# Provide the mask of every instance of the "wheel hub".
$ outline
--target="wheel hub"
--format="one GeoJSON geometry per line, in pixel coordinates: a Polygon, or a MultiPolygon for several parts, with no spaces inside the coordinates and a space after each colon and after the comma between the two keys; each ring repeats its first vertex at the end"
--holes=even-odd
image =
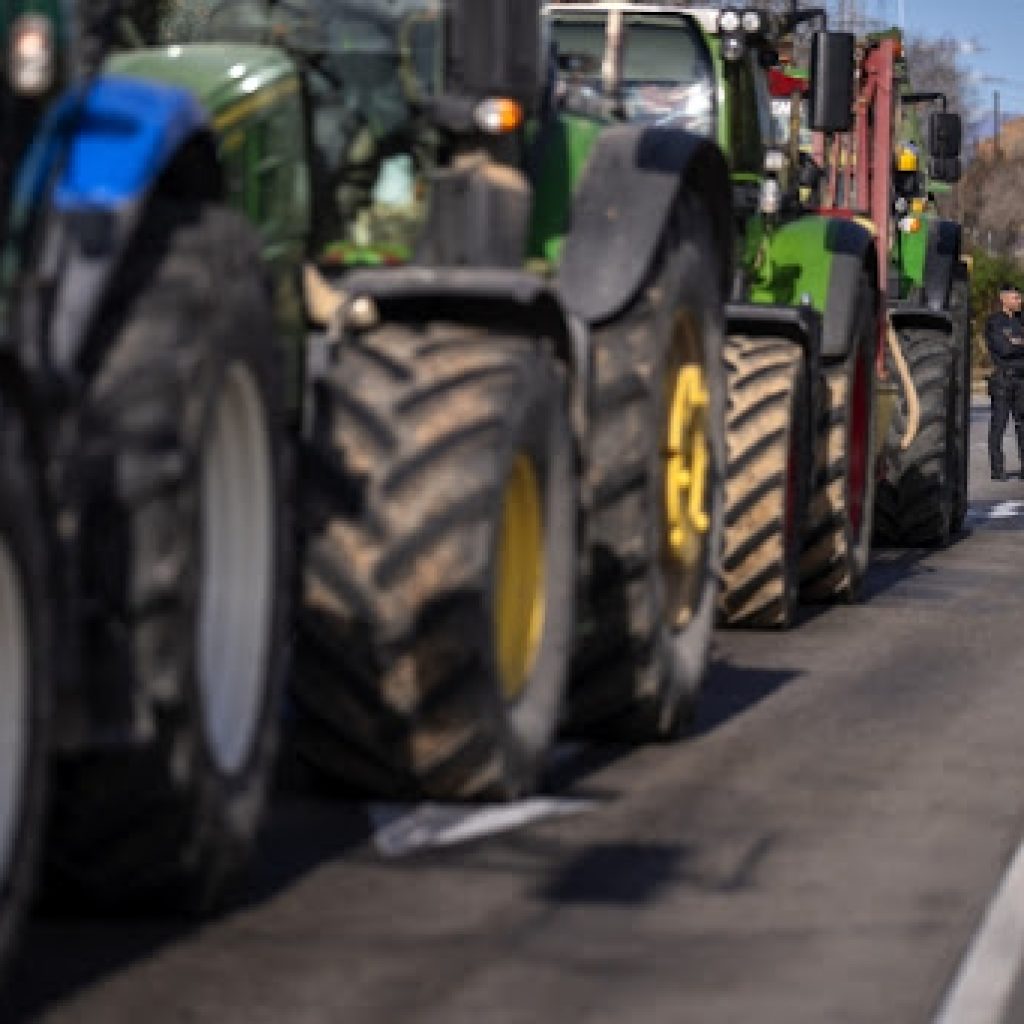
{"type": "Polygon", "coordinates": [[[522,453],[516,457],[503,492],[494,609],[494,629],[502,691],[508,702],[516,701],[525,690],[536,660],[543,634],[546,613],[544,529],[540,488],[533,462],[522,453]]]}
{"type": "Polygon", "coordinates": [[[248,761],[263,706],[267,654],[271,631],[274,594],[276,514],[268,426],[256,382],[250,369],[238,363],[229,368],[217,399],[203,451],[201,514],[202,546],[199,622],[199,684],[204,726],[211,755],[222,772],[235,773],[248,761]]]}
{"type": "Polygon", "coordinates": [[[707,419],[710,398],[702,366],[695,364],[686,364],[679,369],[670,390],[668,429],[665,450],[665,494],[668,549],[674,560],[689,570],[694,569],[699,561],[703,540],[710,528],[710,517],[707,511],[708,484],[710,461],[707,419]]]}

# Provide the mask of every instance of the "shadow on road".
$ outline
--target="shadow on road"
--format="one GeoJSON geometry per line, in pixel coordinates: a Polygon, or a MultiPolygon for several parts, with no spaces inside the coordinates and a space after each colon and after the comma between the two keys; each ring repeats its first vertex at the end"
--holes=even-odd
{"type": "Polygon", "coordinates": [[[538,894],[542,900],[555,903],[575,903],[631,905],[653,901],[663,889],[676,885],[683,875],[687,852],[685,846],[674,844],[639,843],[622,843],[592,846],[583,850],[560,868],[543,886],[538,894]]]}
{"type": "Polygon", "coordinates": [[[695,735],[707,735],[752,710],[765,700],[796,679],[801,674],[797,671],[768,669],[738,665],[721,660],[714,663],[700,703],[694,729],[695,735]]]}
{"type": "Polygon", "coordinates": [[[633,906],[653,903],[665,891],[681,886],[704,893],[726,894],[740,892],[755,887],[758,870],[775,846],[777,836],[767,833],[752,837],[734,857],[712,867],[707,861],[707,852],[682,844],[651,842],[606,843],[588,846],[563,863],[537,892],[538,898],[550,905],[579,904],[633,906]]]}
{"type": "MultiPolygon", "coordinates": [[[[916,578],[927,577],[940,572],[940,568],[928,564],[928,559],[939,553],[943,549],[933,548],[904,549],[900,548],[877,548],[873,554],[863,593],[863,600],[868,603],[874,598],[898,586],[916,578]]],[[[960,543],[968,537],[970,533],[963,533],[953,540],[953,544],[960,543]]]]}
{"type": "MultiPolygon", "coordinates": [[[[30,924],[18,958],[0,996],[0,1022],[30,1021],[45,1013],[47,1009],[189,937],[203,927],[203,920],[131,913],[105,918],[47,908],[44,892],[43,905],[30,924]]],[[[368,820],[362,805],[328,799],[319,793],[288,752],[283,756],[268,822],[259,843],[257,859],[240,893],[216,916],[219,921],[265,903],[328,860],[333,860],[362,844],[368,835],[368,820]]]]}

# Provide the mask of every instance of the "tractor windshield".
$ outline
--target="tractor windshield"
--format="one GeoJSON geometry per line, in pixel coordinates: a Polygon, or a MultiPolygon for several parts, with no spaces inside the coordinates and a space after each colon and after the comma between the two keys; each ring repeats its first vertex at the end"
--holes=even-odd
{"type": "Polygon", "coordinates": [[[423,214],[422,179],[432,160],[432,137],[422,115],[423,101],[442,89],[441,16],[446,0],[167,0],[151,41],[165,46],[195,43],[262,44],[287,51],[301,71],[308,101],[317,244],[325,247],[340,238],[356,238],[363,247],[395,244],[401,251],[423,214]]]}
{"type": "MultiPolygon", "coordinates": [[[[710,137],[714,132],[714,76],[711,58],[699,29],[689,17],[670,14],[626,13],[624,24],[621,87],[622,110],[630,121],[681,127],[710,137]]],[[[605,12],[554,12],[550,14],[551,37],[557,46],[563,85],[566,89],[601,91],[600,71],[607,45],[605,12]]]]}
{"type": "Polygon", "coordinates": [[[805,74],[786,68],[775,68],[768,73],[768,83],[771,101],[772,141],[775,145],[788,145],[791,140],[793,124],[794,102],[798,104],[799,122],[799,147],[801,151],[809,151],[812,144],[812,135],[809,125],[809,109],[807,96],[808,82],[805,74]]]}
{"type": "Polygon", "coordinates": [[[348,84],[398,75],[419,91],[436,92],[440,84],[440,14],[446,0],[166,0],[153,26],[155,38],[146,41],[164,44],[199,42],[251,42],[284,47],[319,68],[325,77],[334,77],[348,84]]]}

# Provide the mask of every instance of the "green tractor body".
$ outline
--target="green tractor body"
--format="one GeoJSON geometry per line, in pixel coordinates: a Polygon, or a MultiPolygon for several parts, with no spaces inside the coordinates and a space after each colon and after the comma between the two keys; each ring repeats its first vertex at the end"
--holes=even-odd
{"type": "MultiPolygon", "coordinates": [[[[303,560],[295,674],[296,743],[309,762],[350,786],[390,795],[412,792],[448,798],[510,797],[536,785],[556,727],[639,738],[670,736],[689,720],[707,665],[717,586],[714,563],[723,525],[722,305],[731,279],[731,203],[724,160],[715,142],[683,129],[642,126],[559,98],[547,84],[538,7],[506,0],[358,0],[300,5],[243,0],[216,6],[191,1],[164,7],[155,23],[109,2],[89,8],[77,88],[53,107],[21,169],[7,250],[6,283],[22,347],[57,353],[58,374],[79,388],[61,415],[84,417],[107,392],[145,379],[102,341],[104,324],[125,322],[173,280],[196,298],[162,306],[209,329],[273,341],[277,415],[302,472],[301,501],[281,493],[279,523],[295,508],[303,560]],[[196,273],[160,238],[166,234],[200,246],[213,265],[196,273]],[[231,289],[263,281],[270,314],[231,305],[231,289]],[[65,255],[45,281],[36,264],[44,229],[65,255]],[[215,316],[201,307],[222,288],[227,308],[215,316]],[[200,230],[210,219],[226,240],[219,247],[200,230]]],[[[108,707],[81,690],[67,756],[72,766],[101,732],[144,744],[163,696],[143,665],[128,717],[102,718],[108,707]]],[[[94,586],[71,539],[64,552],[73,596],[94,586]]],[[[133,530],[148,491],[106,497],[133,530]]],[[[66,843],[92,852],[90,820],[67,815],[66,843]]],[[[139,324],[132,358],[169,361],[139,324]]],[[[68,806],[93,779],[69,775],[60,800],[68,806]]],[[[202,368],[206,342],[197,336],[188,365],[202,368]]],[[[140,457],[129,466],[191,466],[140,457]]],[[[136,645],[155,658],[172,648],[136,645]]],[[[229,412],[246,408],[242,387],[229,412]]]]}
{"type": "Polygon", "coordinates": [[[296,267],[301,265],[308,247],[312,215],[302,88],[295,63],[279,49],[239,43],[230,45],[210,44],[155,48],[114,54],[105,64],[108,74],[161,82],[188,90],[202,105],[216,139],[217,160],[209,170],[222,176],[225,200],[257,227],[268,268],[274,280],[274,296],[278,337],[286,352],[289,410],[297,417],[301,404],[306,324],[296,267]]]}
{"type": "Polygon", "coordinates": [[[960,124],[958,116],[947,112],[944,94],[911,92],[905,60],[896,60],[893,75],[896,135],[892,160],[892,237],[889,256],[889,316],[893,331],[892,340],[913,384],[920,428],[909,444],[900,437],[912,413],[905,400],[899,404],[886,440],[885,473],[878,490],[877,532],[882,540],[897,544],[944,545],[963,529],[968,507],[971,342],[969,270],[963,258],[961,226],[939,215],[934,196],[960,178],[960,124]],[[924,106],[933,107],[926,121],[920,114],[924,106]]]}
{"type": "MultiPolygon", "coordinates": [[[[797,167],[785,152],[790,140],[773,132],[767,70],[761,58],[788,30],[784,22],[767,12],[686,8],[676,4],[554,3],[547,8],[555,41],[562,47],[563,83],[569,94],[600,92],[599,68],[620,65],[617,104],[620,116],[651,124],[682,123],[716,141],[728,156],[735,211],[735,273],[727,313],[731,337],[725,352],[730,373],[729,470],[721,620],[733,624],[781,626],[792,621],[799,593],[814,601],[856,595],[865,572],[871,527],[873,361],[877,339],[877,257],[872,230],[854,219],[815,213],[799,203],[797,167]]],[[[822,96],[842,85],[843,70],[823,59],[819,71],[822,96]]],[[[840,98],[830,117],[850,117],[840,98]]]]}
{"type": "MultiPolygon", "coordinates": [[[[946,112],[944,95],[911,92],[899,29],[871,35],[860,42],[860,114],[857,134],[832,157],[838,184],[830,203],[839,199],[870,217],[887,250],[884,287],[891,328],[885,370],[879,382],[876,435],[880,443],[875,532],[883,543],[944,544],[962,528],[967,509],[970,342],[970,279],[961,251],[961,227],[938,216],[934,197],[959,177],[959,122],[946,112]],[[924,104],[942,104],[942,115],[921,118],[924,104]]],[[[797,74],[789,70],[780,92],[788,97],[797,74]]],[[[800,113],[801,132],[809,128],[805,100],[800,113]]],[[[808,148],[824,153],[825,139],[808,148]]],[[[780,96],[777,120],[785,124],[780,96]]]]}

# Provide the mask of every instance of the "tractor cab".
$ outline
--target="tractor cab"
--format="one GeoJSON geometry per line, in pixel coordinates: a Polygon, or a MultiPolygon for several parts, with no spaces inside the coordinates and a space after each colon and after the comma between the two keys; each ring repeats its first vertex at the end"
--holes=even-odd
{"type": "MultiPolygon", "coordinates": [[[[364,2],[331,3],[324,0],[226,0],[212,5],[202,0],[187,0],[160,19],[150,42],[162,47],[165,62],[189,65],[191,83],[211,106],[227,102],[229,108],[214,124],[241,127],[264,116],[269,126],[289,87],[268,90],[258,51],[251,62],[239,61],[227,69],[227,81],[208,81],[203,68],[218,65],[211,45],[253,46],[288,57],[297,71],[301,112],[297,111],[306,142],[308,176],[311,254],[326,262],[346,265],[408,262],[425,217],[425,177],[435,163],[438,138],[425,111],[441,87],[440,51],[442,0],[410,0],[400,3],[364,2]]],[[[229,152],[239,139],[238,130],[225,133],[222,144],[229,152]]],[[[267,161],[273,144],[281,151],[279,138],[267,139],[267,161]]]]}
{"type": "Polygon", "coordinates": [[[787,203],[796,210],[797,182],[803,183],[802,149],[809,148],[812,121],[824,128],[830,122],[840,123],[848,113],[849,103],[831,87],[852,74],[852,56],[843,63],[837,54],[815,68],[815,76],[789,77],[778,71],[780,46],[802,22],[821,17],[820,9],[782,16],[756,10],[688,8],[666,3],[602,3],[558,2],[545,7],[552,39],[557,48],[563,95],[571,102],[581,91],[603,96],[609,115],[626,121],[679,127],[715,140],[730,157],[740,211],[767,205],[767,213],[787,203]],[[805,116],[793,130],[790,95],[796,93],[805,116]],[[777,91],[781,78],[793,87],[784,92],[777,91]]]}
{"type": "Polygon", "coordinates": [[[610,26],[603,9],[589,11],[561,5],[549,9],[552,40],[557,48],[559,68],[563,77],[563,99],[571,109],[579,93],[597,95],[606,91],[610,55],[618,64],[614,103],[619,116],[627,121],[682,128],[711,138],[715,125],[715,84],[713,58],[698,26],[690,16],[669,10],[622,12],[621,29],[610,26]],[[621,55],[607,53],[617,30],[622,32],[621,55]]]}

